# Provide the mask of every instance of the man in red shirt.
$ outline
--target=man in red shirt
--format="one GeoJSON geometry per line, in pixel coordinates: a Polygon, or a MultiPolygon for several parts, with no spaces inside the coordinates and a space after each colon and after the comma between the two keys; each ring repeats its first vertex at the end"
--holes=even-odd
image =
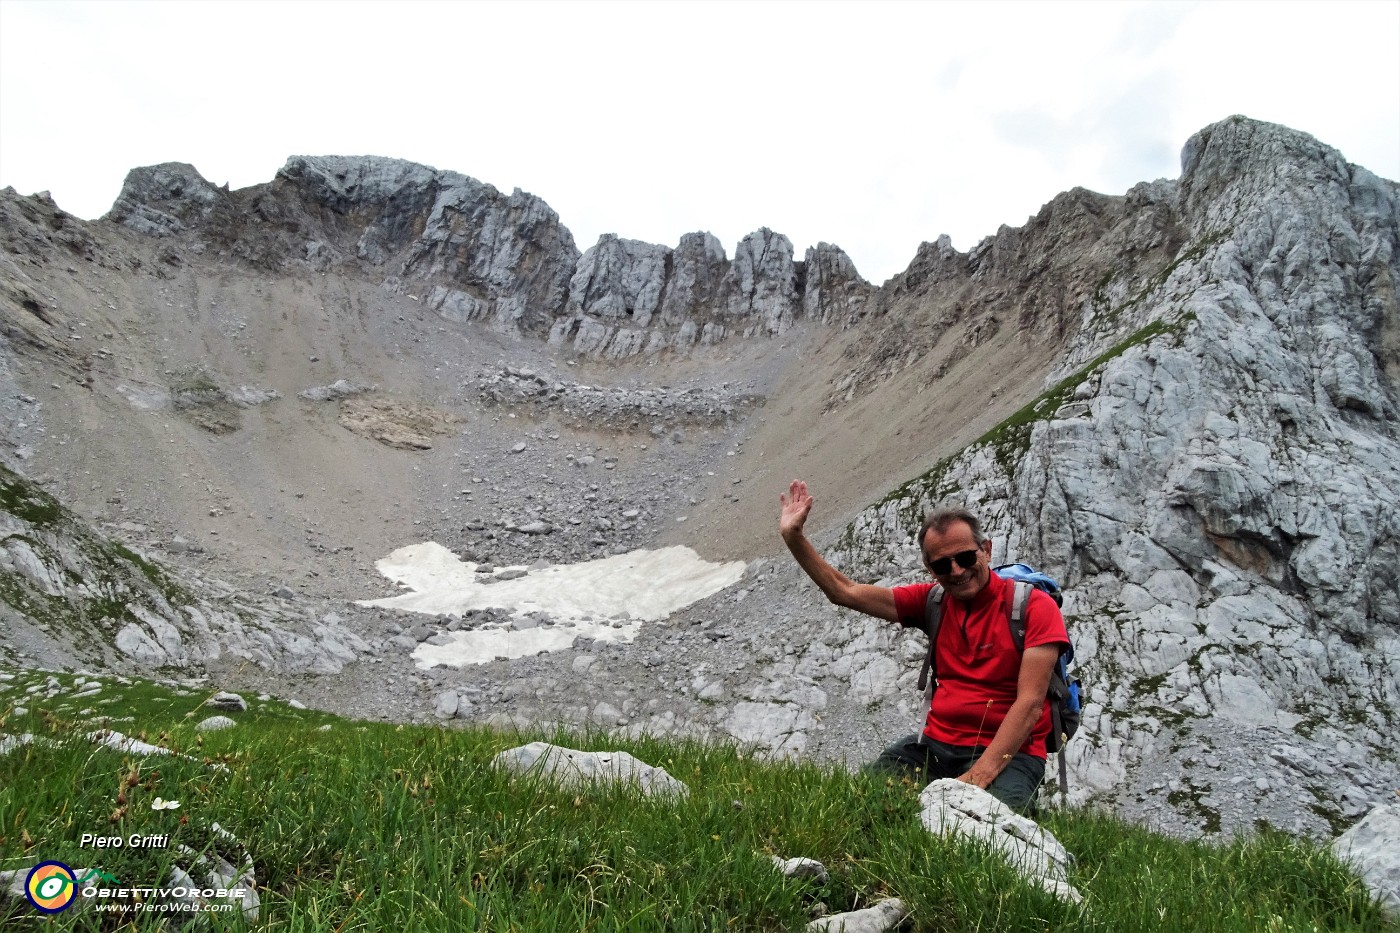
{"type": "MultiPolygon", "coordinates": [[[[981,787],[1017,811],[1027,809],[1043,776],[1050,719],[1047,691],[1056,660],[1070,640],[1058,607],[1048,595],[1035,589],[1026,607],[1024,652],[1017,650],[1011,635],[1008,612],[1015,586],[990,570],[991,543],[972,514],[962,509],[939,509],[929,516],[918,536],[926,567],[946,593],[933,660],[938,681],[922,734],[909,735],[886,748],[871,767],[909,773],[926,782],[938,778],[954,778],[981,787]]],[[[832,602],[875,617],[925,630],[925,604],[932,582],[888,588],[854,582],[824,560],[802,532],[813,502],[805,483],[796,479],[781,498],[780,533],[796,561],[832,602]]]]}

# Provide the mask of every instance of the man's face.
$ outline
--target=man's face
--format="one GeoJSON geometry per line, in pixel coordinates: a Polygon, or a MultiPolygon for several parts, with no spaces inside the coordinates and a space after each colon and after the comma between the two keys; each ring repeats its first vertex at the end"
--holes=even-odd
{"type": "Polygon", "coordinates": [[[972,600],[990,580],[990,564],[991,542],[987,540],[980,546],[976,544],[971,528],[964,522],[956,521],[949,524],[943,533],[931,528],[926,532],[923,543],[923,552],[926,565],[949,595],[963,601],[972,600]],[[970,566],[962,566],[970,560],[970,566]]]}

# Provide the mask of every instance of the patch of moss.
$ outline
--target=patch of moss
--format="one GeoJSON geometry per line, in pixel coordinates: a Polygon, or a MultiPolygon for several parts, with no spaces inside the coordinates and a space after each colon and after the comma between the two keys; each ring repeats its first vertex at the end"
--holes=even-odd
{"type": "Polygon", "coordinates": [[[1165,684],[1167,675],[1165,673],[1152,677],[1142,677],[1135,680],[1130,689],[1133,697],[1148,697],[1155,696],[1158,690],[1165,684]]]}
{"type": "Polygon", "coordinates": [[[1330,715],[1325,712],[1314,710],[1306,714],[1294,727],[1294,732],[1303,737],[1311,740],[1317,728],[1329,720],[1330,715]]]}
{"type": "Polygon", "coordinates": [[[1134,347],[1143,345],[1165,335],[1171,335],[1179,340],[1189,322],[1195,319],[1194,314],[1185,314],[1171,321],[1162,320],[1154,321],[1120,341],[1001,422],[971,444],[970,448],[985,445],[993,448],[997,461],[1008,477],[1012,476],[1021,459],[1029,448],[1032,430],[1036,422],[1050,419],[1072,398],[1076,389],[1106,364],[1134,347]]]}
{"type": "Polygon", "coordinates": [[[1314,796],[1314,802],[1308,805],[1309,809],[1324,820],[1328,825],[1333,836],[1339,836],[1350,828],[1351,822],[1334,806],[1330,802],[1325,788],[1315,785],[1307,785],[1306,789],[1314,796]]]}
{"type": "Polygon", "coordinates": [[[64,623],[64,613],[71,610],[66,601],[34,590],[28,585],[25,577],[12,570],[0,568],[0,600],[21,615],[42,624],[52,625],[64,623]]]}
{"type": "Polygon", "coordinates": [[[194,368],[176,372],[171,378],[170,387],[173,408],[197,426],[216,434],[232,433],[242,426],[241,411],[203,368],[194,368]]]}
{"type": "Polygon", "coordinates": [[[1174,791],[1168,794],[1168,802],[1179,810],[1192,815],[1201,821],[1202,829],[1208,834],[1218,834],[1221,830],[1222,825],[1219,813],[1204,804],[1202,799],[1204,795],[1198,788],[1188,783],[1185,789],[1174,791]]]}
{"type": "Polygon", "coordinates": [[[22,477],[0,464],[0,508],[37,527],[49,527],[62,517],[63,509],[53,497],[22,477]]]}
{"type": "Polygon", "coordinates": [[[172,606],[192,603],[196,601],[195,596],[176,582],[158,565],[142,557],[118,542],[107,541],[104,548],[110,553],[105,555],[108,568],[120,569],[122,563],[135,566],[172,606]]]}

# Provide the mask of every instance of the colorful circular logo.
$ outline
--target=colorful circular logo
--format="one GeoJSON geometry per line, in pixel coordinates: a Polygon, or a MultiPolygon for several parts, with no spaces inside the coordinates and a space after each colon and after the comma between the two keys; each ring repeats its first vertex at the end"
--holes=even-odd
{"type": "Polygon", "coordinates": [[[69,907],[77,893],[77,880],[72,870],[62,862],[48,861],[37,864],[29,873],[26,880],[26,895],[31,904],[42,913],[57,913],[69,907]]]}

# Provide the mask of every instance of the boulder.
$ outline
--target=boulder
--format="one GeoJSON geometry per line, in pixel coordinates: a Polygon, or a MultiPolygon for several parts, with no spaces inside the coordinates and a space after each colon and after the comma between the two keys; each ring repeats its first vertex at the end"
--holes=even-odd
{"type": "Polygon", "coordinates": [[[920,794],[921,822],[932,833],[971,839],[985,844],[1005,861],[1027,881],[1064,900],[1079,904],[1083,896],[1067,882],[1067,870],[1070,864],[1069,855],[1053,836],[1028,818],[1016,814],[992,795],[973,785],[954,779],[940,779],[929,784],[920,794]]]}
{"type": "Polygon", "coordinates": [[[681,797],[688,795],[688,787],[671,776],[663,769],[650,766],[626,752],[583,752],[540,742],[532,743],[499,753],[493,761],[496,766],[520,775],[533,774],[567,787],[628,784],[638,787],[646,796],[681,797]]]}
{"type": "Polygon", "coordinates": [[[1400,919],[1400,805],[1389,804],[1375,807],[1358,823],[1339,836],[1331,843],[1330,848],[1338,859],[1348,864],[1358,873],[1374,896],[1392,917],[1400,919]]]}

